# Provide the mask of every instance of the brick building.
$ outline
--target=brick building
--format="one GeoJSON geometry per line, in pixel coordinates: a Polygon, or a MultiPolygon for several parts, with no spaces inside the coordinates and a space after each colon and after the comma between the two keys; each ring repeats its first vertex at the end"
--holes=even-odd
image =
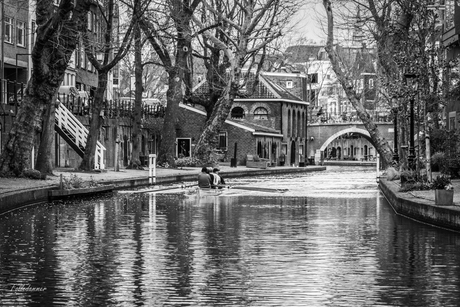
{"type": "MultiPolygon", "coordinates": [[[[305,165],[305,150],[307,113],[309,104],[275,83],[262,73],[258,84],[247,98],[235,99],[228,118],[219,134],[219,143],[217,147],[218,153],[225,162],[236,156],[237,165],[245,165],[247,155],[257,155],[261,158],[268,159],[274,165],[305,165]]],[[[205,124],[206,114],[202,107],[181,104],[181,112],[179,116],[179,123],[177,129],[177,155],[189,156],[201,133],[205,124]]],[[[207,93],[207,83],[203,81],[196,91],[207,93]]]]}

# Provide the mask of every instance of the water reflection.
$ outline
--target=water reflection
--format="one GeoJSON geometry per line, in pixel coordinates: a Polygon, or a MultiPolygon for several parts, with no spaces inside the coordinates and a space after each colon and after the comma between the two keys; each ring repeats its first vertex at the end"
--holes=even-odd
{"type": "Polygon", "coordinates": [[[199,306],[231,305],[244,306],[456,306],[459,299],[460,280],[458,247],[460,243],[460,235],[419,224],[395,215],[375,188],[368,197],[350,198],[257,195],[222,197],[208,196],[199,200],[185,195],[135,194],[30,207],[0,216],[0,305],[11,306],[31,305],[46,306],[61,304],[68,306],[140,305],[151,306],[166,306],[170,305],[199,306]]]}

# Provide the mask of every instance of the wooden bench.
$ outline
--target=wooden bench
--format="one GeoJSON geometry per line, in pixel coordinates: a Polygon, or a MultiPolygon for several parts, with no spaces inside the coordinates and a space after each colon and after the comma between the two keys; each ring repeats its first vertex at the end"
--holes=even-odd
{"type": "Polygon", "coordinates": [[[247,155],[246,162],[246,167],[249,168],[260,168],[265,169],[271,165],[270,161],[268,159],[260,158],[257,156],[251,155],[247,155]]]}

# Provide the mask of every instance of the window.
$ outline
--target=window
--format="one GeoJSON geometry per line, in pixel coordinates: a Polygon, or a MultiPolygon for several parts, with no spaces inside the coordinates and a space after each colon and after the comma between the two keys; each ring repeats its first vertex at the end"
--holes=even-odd
{"type": "Polygon", "coordinates": [[[75,67],[78,68],[80,67],[81,63],[81,51],[80,44],[77,44],[75,51],[75,61],[76,59],[75,67]]]}
{"type": "Polygon", "coordinates": [[[310,93],[310,102],[315,102],[316,100],[317,92],[315,90],[311,90],[310,93]]]}
{"type": "Polygon", "coordinates": [[[92,12],[89,11],[88,14],[88,22],[87,29],[90,31],[92,31],[93,23],[92,16],[92,12]]]}
{"type": "Polygon", "coordinates": [[[308,81],[311,83],[318,83],[318,74],[316,73],[312,73],[314,74],[308,74],[308,81]]]}
{"type": "Polygon", "coordinates": [[[254,119],[268,119],[268,112],[265,108],[261,107],[259,107],[255,109],[254,114],[254,119]]]}
{"type": "Polygon", "coordinates": [[[13,19],[9,17],[5,17],[4,30],[4,41],[9,43],[13,43],[13,19]]]}
{"type": "Polygon", "coordinates": [[[25,46],[25,23],[23,22],[18,21],[17,24],[17,33],[16,38],[17,42],[16,42],[18,46],[25,46]]]}
{"type": "Polygon", "coordinates": [[[37,22],[33,21],[31,23],[31,46],[32,50],[35,42],[35,35],[36,27],[36,23],[37,22]]]}
{"type": "Polygon", "coordinates": [[[287,82],[286,80],[286,88],[291,89],[289,88],[293,88],[293,81],[292,80],[288,80],[287,82]]]}
{"type": "Polygon", "coordinates": [[[80,57],[81,55],[80,68],[85,68],[86,60],[86,55],[84,49],[83,45],[82,47],[81,45],[80,57]]]}
{"type": "Polygon", "coordinates": [[[372,89],[374,86],[374,81],[371,77],[371,79],[369,79],[369,84],[368,84],[370,89],[372,89]]]}
{"type": "Polygon", "coordinates": [[[452,130],[456,129],[456,113],[454,110],[453,112],[449,112],[449,127],[447,127],[451,130],[452,130]]]}
{"type": "Polygon", "coordinates": [[[227,144],[227,132],[221,132],[219,133],[218,144],[218,149],[225,150],[227,150],[228,145],[227,144]]]}
{"type": "Polygon", "coordinates": [[[244,109],[240,107],[234,107],[231,111],[231,118],[233,119],[244,118],[244,109]]]}

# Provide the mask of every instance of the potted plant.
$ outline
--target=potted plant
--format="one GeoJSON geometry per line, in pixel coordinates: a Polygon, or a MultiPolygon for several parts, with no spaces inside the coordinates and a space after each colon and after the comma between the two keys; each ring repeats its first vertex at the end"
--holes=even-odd
{"type": "Polygon", "coordinates": [[[453,205],[453,198],[454,192],[451,180],[448,176],[444,175],[439,175],[433,180],[432,187],[435,191],[435,204],[440,206],[453,205]]]}

